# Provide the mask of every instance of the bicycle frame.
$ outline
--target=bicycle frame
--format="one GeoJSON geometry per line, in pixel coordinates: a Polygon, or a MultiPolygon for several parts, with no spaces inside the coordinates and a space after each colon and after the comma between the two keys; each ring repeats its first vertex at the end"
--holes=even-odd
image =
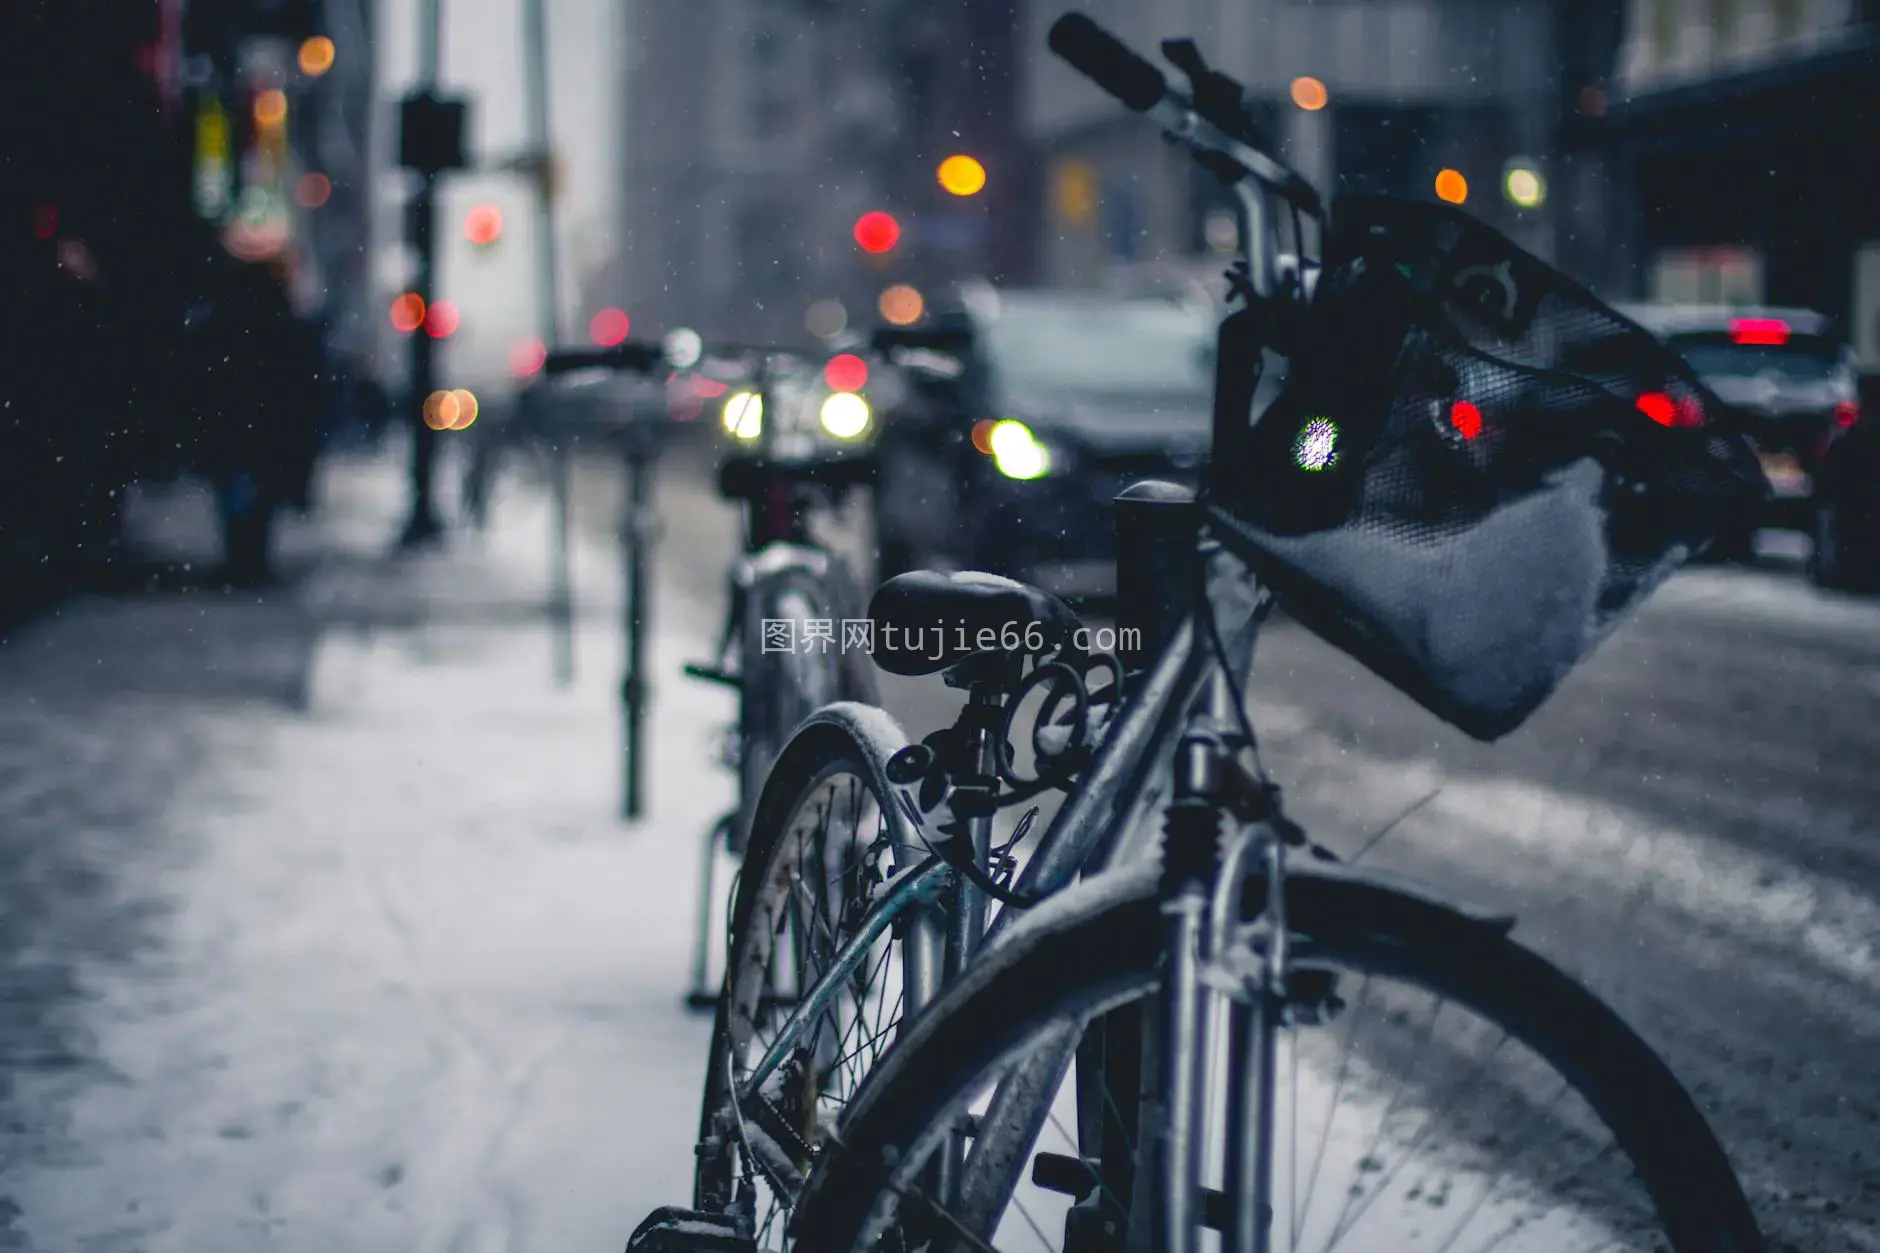
{"type": "MultiPolygon", "coordinates": [[[[1284,978],[1283,843],[1270,823],[1249,822],[1220,858],[1211,829],[1225,812],[1218,777],[1245,746],[1235,702],[1251,662],[1262,592],[1246,567],[1206,537],[1196,509],[1154,543],[1119,550],[1118,589],[1156,584],[1156,571],[1172,556],[1200,556],[1200,572],[1187,605],[1147,605],[1146,626],[1164,643],[1154,666],[1131,691],[1088,768],[1045,832],[1017,881],[1018,892],[1034,897],[1066,887],[1080,872],[1124,864],[1155,850],[1165,833],[1143,840],[1145,812],[1166,800],[1189,803],[1210,824],[1205,848],[1191,839],[1184,871],[1167,882],[1171,968],[1147,1042],[1158,1045],[1165,1133],[1153,1156],[1156,1170],[1120,1183],[1131,1198],[1129,1248],[1191,1250],[1200,1180],[1201,1073],[1215,1008],[1203,990],[1202,972],[1231,943],[1239,916],[1239,886],[1250,872],[1264,875],[1268,886],[1267,986],[1252,1005],[1236,1000],[1227,1012],[1230,1040],[1250,1044],[1248,1070],[1230,1077],[1229,1116],[1235,1126],[1253,1117],[1261,1130],[1252,1154],[1231,1150],[1226,1168],[1236,1196],[1252,1196],[1255,1203],[1231,1215],[1230,1247],[1243,1253],[1266,1253],[1271,1127],[1275,1081],[1273,1045],[1284,978]],[[1203,634],[1210,619],[1227,650],[1217,659],[1203,634]],[[1166,799],[1152,789],[1155,778],[1172,777],[1172,794],[1166,799]]],[[[933,1179],[952,1216],[970,1230],[985,1230],[1023,1172],[1025,1151],[1048,1118],[1052,1099],[1077,1056],[1107,1060],[1110,1040],[1141,1029],[1128,1015],[1061,1035],[1034,1051],[1001,1081],[969,1151],[958,1134],[940,1160],[933,1179]]],[[[945,903],[946,974],[956,973],[979,947],[997,942],[1014,914],[1003,909],[982,932],[983,896],[934,856],[892,878],[739,1087],[740,1103],[753,1099],[904,911],[945,903]]],[[[1228,448],[1251,417],[1267,309],[1250,304],[1225,318],[1219,332],[1213,447],[1228,448]]],[[[1237,184],[1247,283],[1254,295],[1271,301],[1277,282],[1277,260],[1261,188],[1237,184]]],[[[966,823],[974,857],[984,869],[991,818],[978,815],[966,823]]],[[[929,979],[904,990],[905,1016],[911,1019],[933,998],[929,979]]],[[[910,954],[909,970],[933,970],[932,952],[910,954]]],[[[932,931],[916,927],[907,939],[917,948],[933,944],[932,931]]],[[[1150,1060],[1126,1048],[1124,1065],[1137,1071],[1150,1060]]],[[[1079,1091],[1081,1138],[1090,1132],[1079,1091]]]]}

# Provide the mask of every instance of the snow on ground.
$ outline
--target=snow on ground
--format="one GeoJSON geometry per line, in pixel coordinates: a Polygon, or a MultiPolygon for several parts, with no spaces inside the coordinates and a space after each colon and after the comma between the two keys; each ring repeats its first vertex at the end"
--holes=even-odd
{"type": "MultiPolygon", "coordinates": [[[[632,827],[619,822],[614,554],[582,551],[581,667],[571,690],[552,685],[548,633],[527,611],[539,601],[548,516],[540,499],[498,501],[496,534],[390,570],[347,567],[305,589],[313,610],[365,624],[328,630],[318,646],[306,712],[239,704],[206,718],[199,770],[163,810],[164,831],[189,847],[155,888],[174,908],[138,961],[90,971],[88,1024],[112,1079],[84,1090],[69,1108],[79,1159],[8,1180],[36,1248],[204,1251],[252,1248],[405,1252],[617,1248],[647,1209],[689,1198],[690,1150],[709,1022],[681,1011],[692,930],[698,838],[731,796],[707,752],[731,704],[678,676],[694,647],[680,604],[652,648],[659,684],[650,767],[652,816],[632,827]],[[430,616],[408,629],[371,626],[401,603],[430,616]]],[[[380,541],[397,519],[395,465],[344,466],[328,487],[340,539],[380,541]]]]}

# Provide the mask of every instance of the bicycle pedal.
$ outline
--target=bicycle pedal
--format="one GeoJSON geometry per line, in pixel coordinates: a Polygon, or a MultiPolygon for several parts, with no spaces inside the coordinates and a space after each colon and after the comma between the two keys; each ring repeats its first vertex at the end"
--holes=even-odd
{"type": "Polygon", "coordinates": [[[746,1233],[745,1228],[730,1216],[689,1210],[677,1207],[662,1207],[648,1216],[633,1233],[626,1247],[626,1253],[758,1253],[754,1237],[746,1233]]]}
{"type": "Polygon", "coordinates": [[[684,674],[690,677],[734,688],[742,688],[741,676],[721,668],[700,663],[686,663],[683,667],[684,674]]]}

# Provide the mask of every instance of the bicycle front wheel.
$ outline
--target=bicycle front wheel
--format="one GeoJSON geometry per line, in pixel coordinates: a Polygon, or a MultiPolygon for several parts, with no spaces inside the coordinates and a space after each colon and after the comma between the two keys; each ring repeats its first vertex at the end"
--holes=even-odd
{"type": "Polygon", "coordinates": [[[695,1208],[716,1214],[736,1210],[749,1218],[764,1248],[774,1247],[802,1183],[845,1103],[898,1030],[910,981],[905,970],[910,945],[903,929],[864,930],[884,886],[916,854],[885,774],[885,760],[906,741],[887,713],[865,706],[838,703],[815,713],[782,750],[760,798],[734,901],[726,971],[707,1065],[694,1193],[695,1208]],[[844,947],[861,957],[848,967],[835,966],[844,947]]]}
{"type": "MultiPolygon", "coordinates": [[[[1733,1170],[1697,1107],[1654,1051],[1599,999],[1494,924],[1376,881],[1313,870],[1288,879],[1294,1001],[1281,1034],[1273,1128],[1271,1248],[1395,1250],[1672,1250],[1676,1253],[1747,1253],[1763,1243],[1733,1170]]],[[[1074,892],[1095,894],[1091,906],[1048,901],[929,1008],[871,1076],[804,1192],[795,1229],[799,1247],[827,1250],[1122,1250],[1129,1244],[1133,1188],[1119,1181],[1118,1157],[1137,1158],[1138,1127],[1158,1127],[1148,1084],[1116,1085],[1117,1067],[1093,1064],[1093,1023],[1154,1020],[1164,933],[1151,867],[1107,876],[1074,892]],[[1009,1158],[1033,1169],[1000,1196],[934,1195],[925,1163],[962,1126],[985,1151],[1015,1125],[1029,1142],[1009,1158]],[[1084,1043],[1063,1087],[1000,1121],[984,1112],[999,1081],[1081,1035],[1084,1043]]],[[[1203,1225],[1218,1230],[1235,1200],[1221,1191],[1221,1166],[1229,1129],[1217,1111],[1204,1135],[1203,1225]]],[[[1212,1091],[1240,1064],[1215,1032],[1202,1068],[1212,1091]]],[[[1256,880],[1243,900],[1250,917],[1265,893],[1256,880]]],[[[1221,1247],[1203,1230],[1201,1248],[1221,1247]]]]}

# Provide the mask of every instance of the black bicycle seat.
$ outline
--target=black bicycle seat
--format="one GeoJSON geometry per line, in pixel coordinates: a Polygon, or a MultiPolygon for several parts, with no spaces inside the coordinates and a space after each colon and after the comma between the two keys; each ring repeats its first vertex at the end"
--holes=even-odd
{"type": "Polygon", "coordinates": [[[909,678],[941,672],[971,657],[999,652],[1040,656],[1062,649],[1080,623],[1070,605],[1046,591],[1005,577],[979,572],[911,571],[887,581],[875,592],[868,609],[875,633],[873,659],[884,671],[909,678]]]}

